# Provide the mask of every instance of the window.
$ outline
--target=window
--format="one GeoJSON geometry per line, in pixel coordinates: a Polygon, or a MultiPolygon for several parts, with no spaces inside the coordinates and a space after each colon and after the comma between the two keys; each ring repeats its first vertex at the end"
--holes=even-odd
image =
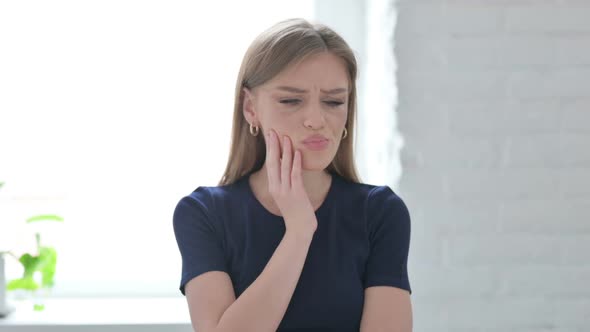
{"type": "MultiPolygon", "coordinates": [[[[223,172],[228,154],[235,81],[243,54],[255,36],[273,23],[288,17],[301,17],[323,21],[343,34],[364,62],[364,11],[362,2],[269,1],[152,2],[126,1],[77,2],[79,1],[4,3],[0,5],[0,79],[0,181],[6,182],[0,193],[0,249],[13,249],[17,254],[34,247],[33,227],[43,227],[42,241],[59,251],[54,296],[138,296],[179,295],[180,258],[172,229],[172,212],[179,199],[201,185],[216,185],[223,172]],[[62,225],[25,225],[24,221],[31,215],[53,212],[66,218],[62,225]]],[[[20,265],[7,259],[8,279],[20,277],[20,265]]],[[[363,112],[363,67],[361,63],[359,85],[359,112],[363,112]]],[[[364,180],[368,167],[358,159],[364,180]]]]}

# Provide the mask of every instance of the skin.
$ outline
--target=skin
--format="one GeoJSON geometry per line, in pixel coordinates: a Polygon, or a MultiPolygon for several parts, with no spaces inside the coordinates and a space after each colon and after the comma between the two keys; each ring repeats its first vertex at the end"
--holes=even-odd
{"type": "Polygon", "coordinates": [[[331,177],[325,170],[334,158],[340,144],[348,114],[348,90],[349,80],[343,60],[328,52],[323,52],[309,57],[298,64],[288,67],[268,82],[251,90],[244,88],[244,99],[243,114],[249,123],[260,128],[264,136],[267,148],[267,158],[262,168],[250,176],[250,184],[259,201],[272,213],[283,216],[289,229],[287,219],[307,223],[312,230],[318,221],[303,221],[307,219],[315,219],[314,211],[321,205],[331,185],[331,177]],[[318,151],[312,151],[303,144],[303,140],[314,134],[321,134],[329,139],[328,148],[318,151]],[[290,87],[306,91],[302,92],[289,91],[280,87],[290,87]],[[327,93],[336,89],[342,89],[336,93],[327,93]]]}

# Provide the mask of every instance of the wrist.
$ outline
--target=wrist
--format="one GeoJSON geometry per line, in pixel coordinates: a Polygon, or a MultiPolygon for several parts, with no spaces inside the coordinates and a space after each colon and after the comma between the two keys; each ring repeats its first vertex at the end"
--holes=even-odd
{"type": "Polygon", "coordinates": [[[285,234],[285,236],[291,237],[301,241],[310,241],[312,240],[316,230],[316,227],[302,227],[299,229],[291,229],[287,228],[285,234]]]}

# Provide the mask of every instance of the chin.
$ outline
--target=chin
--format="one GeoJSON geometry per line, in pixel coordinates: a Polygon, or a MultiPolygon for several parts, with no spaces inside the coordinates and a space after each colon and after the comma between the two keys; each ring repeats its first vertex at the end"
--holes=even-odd
{"type": "Polygon", "coordinates": [[[309,160],[309,157],[308,159],[303,161],[302,170],[307,171],[322,171],[326,169],[330,164],[332,160],[333,159],[323,158],[318,158],[314,160],[309,160]]]}

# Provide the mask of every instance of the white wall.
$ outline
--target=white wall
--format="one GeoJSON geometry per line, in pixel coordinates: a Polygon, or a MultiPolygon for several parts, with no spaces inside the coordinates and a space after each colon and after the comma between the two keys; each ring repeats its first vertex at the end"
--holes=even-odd
{"type": "Polygon", "coordinates": [[[509,0],[401,0],[396,3],[398,15],[394,41],[399,89],[398,127],[406,143],[401,155],[403,172],[398,192],[409,206],[412,216],[412,245],[410,255],[410,276],[413,288],[415,331],[514,331],[523,332],[552,331],[569,332],[590,330],[590,1],[509,0]]]}

